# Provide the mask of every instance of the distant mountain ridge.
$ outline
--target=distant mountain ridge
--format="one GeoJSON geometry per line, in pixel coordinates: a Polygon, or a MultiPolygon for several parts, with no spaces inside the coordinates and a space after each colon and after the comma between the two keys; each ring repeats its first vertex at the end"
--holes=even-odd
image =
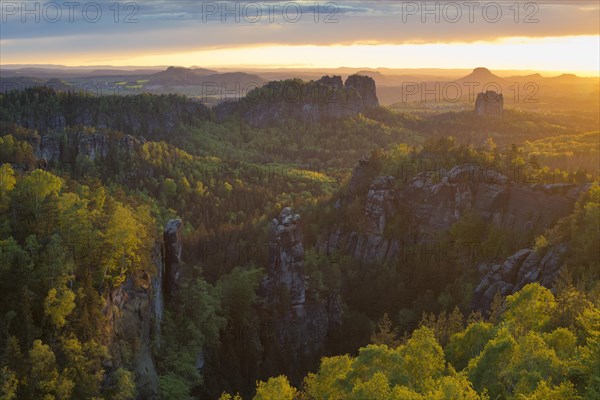
{"type": "Polygon", "coordinates": [[[484,67],[477,67],[469,72],[464,70],[364,68],[310,69],[222,69],[216,70],[198,67],[189,68],[172,66],[154,70],[141,67],[114,67],[106,66],[86,67],[38,66],[16,65],[12,66],[0,66],[0,92],[52,84],[61,90],[69,89],[69,85],[102,94],[135,94],[144,93],[167,94],[172,93],[200,99],[211,107],[227,100],[237,100],[243,97],[247,92],[268,82],[299,78],[305,81],[316,81],[325,74],[346,77],[356,74],[372,78],[377,86],[377,97],[381,105],[411,110],[415,108],[434,111],[460,111],[465,109],[466,103],[473,103],[478,93],[491,90],[503,93],[507,104],[527,108],[536,108],[544,104],[555,109],[568,108],[594,108],[599,94],[598,85],[599,78],[580,77],[573,74],[564,74],[550,77],[530,71],[522,75],[515,74],[503,76],[507,71],[496,72],[484,67]],[[462,92],[458,97],[454,93],[457,84],[462,92]],[[51,78],[57,78],[63,81],[57,86],[57,81],[50,83],[51,78]],[[435,97],[430,93],[435,90],[435,97]]]}

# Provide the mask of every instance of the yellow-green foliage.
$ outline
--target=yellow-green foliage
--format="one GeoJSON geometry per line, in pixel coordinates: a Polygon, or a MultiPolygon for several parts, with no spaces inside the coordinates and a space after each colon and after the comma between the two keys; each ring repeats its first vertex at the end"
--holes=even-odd
{"type": "MultiPolygon", "coordinates": [[[[600,309],[573,288],[564,288],[570,298],[579,297],[577,303],[584,305],[577,312],[576,323],[561,327],[561,316],[555,312],[562,300],[562,293],[557,300],[551,292],[537,284],[530,284],[507,299],[505,308],[496,323],[482,321],[474,322],[452,336],[444,352],[430,329],[424,326],[416,330],[405,343],[393,348],[383,345],[370,345],[360,349],[357,358],[346,355],[322,358],[318,372],[307,374],[299,392],[289,386],[287,379],[281,376],[258,384],[255,399],[360,400],[453,400],[457,399],[474,400],[484,399],[573,400],[597,397],[600,380],[597,375],[600,365],[600,309]],[[576,379],[572,380],[574,371],[578,371],[576,379]]],[[[220,399],[231,399],[225,395],[220,399]]]]}

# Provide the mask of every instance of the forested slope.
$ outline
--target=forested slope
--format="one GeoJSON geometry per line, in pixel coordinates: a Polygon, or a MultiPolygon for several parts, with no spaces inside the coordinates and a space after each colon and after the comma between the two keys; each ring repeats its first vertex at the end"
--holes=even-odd
{"type": "Polygon", "coordinates": [[[0,95],[0,292],[2,395],[9,399],[219,398],[223,392],[264,399],[530,398],[598,398],[599,248],[598,132],[591,131],[588,121],[561,120],[560,116],[505,112],[505,119],[477,119],[463,112],[430,119],[369,107],[359,112],[318,121],[286,117],[262,127],[233,116],[221,120],[214,111],[184,97],[144,95],[117,99],[54,92],[43,88],[0,95]]]}

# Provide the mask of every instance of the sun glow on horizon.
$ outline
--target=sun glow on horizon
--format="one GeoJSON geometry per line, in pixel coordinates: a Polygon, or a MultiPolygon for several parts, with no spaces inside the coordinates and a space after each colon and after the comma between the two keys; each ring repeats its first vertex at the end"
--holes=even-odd
{"type": "MultiPolygon", "coordinates": [[[[99,57],[95,55],[77,59],[63,59],[60,64],[73,66],[100,65],[124,66],[129,65],[161,65],[200,66],[210,68],[233,68],[237,67],[270,68],[336,68],[342,66],[356,68],[425,68],[468,69],[475,65],[485,65],[497,70],[534,70],[539,71],[573,73],[584,76],[600,76],[600,57],[597,50],[600,46],[600,36],[566,36],[539,38],[515,37],[469,43],[387,44],[369,44],[361,43],[346,45],[269,45],[207,49],[169,54],[146,54],[117,57],[113,56],[99,57]]],[[[36,64],[55,60],[38,60],[36,64]]],[[[26,63],[34,60],[22,60],[18,63],[26,63]]]]}

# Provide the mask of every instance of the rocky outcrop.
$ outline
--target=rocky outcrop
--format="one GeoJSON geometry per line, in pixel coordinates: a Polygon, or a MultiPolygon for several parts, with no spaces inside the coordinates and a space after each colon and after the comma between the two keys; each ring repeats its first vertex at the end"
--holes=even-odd
{"type": "Polygon", "coordinates": [[[111,139],[106,133],[96,131],[92,132],[82,129],[80,130],[73,130],[63,133],[51,133],[38,137],[31,138],[28,142],[32,145],[35,157],[50,163],[61,163],[65,165],[74,165],[79,156],[84,156],[92,160],[101,159],[106,159],[111,151],[132,153],[146,142],[145,138],[128,135],[124,135],[120,138],[115,138],[111,139]]]}
{"type": "Polygon", "coordinates": [[[394,188],[395,179],[391,176],[383,176],[375,179],[370,187],[367,196],[367,200],[364,211],[365,216],[362,234],[356,235],[356,243],[353,254],[357,258],[369,262],[386,259],[391,250],[393,254],[394,249],[389,238],[385,236],[385,231],[390,219],[399,212],[398,196],[394,188]]]}
{"type": "Polygon", "coordinates": [[[274,341],[263,344],[267,352],[275,351],[281,363],[280,367],[286,369],[286,373],[293,375],[319,359],[329,330],[332,325],[339,324],[341,320],[341,308],[338,294],[329,296],[325,299],[320,299],[310,284],[304,270],[304,252],[301,220],[299,215],[294,213],[290,207],[284,209],[280,215],[272,221],[269,249],[269,263],[268,272],[261,285],[261,295],[265,300],[265,310],[274,317],[263,328],[263,332],[272,332],[274,341]]]}
{"type": "Polygon", "coordinates": [[[174,220],[170,220],[166,225],[163,234],[165,253],[164,292],[167,298],[172,298],[177,292],[180,286],[182,259],[181,257],[183,244],[181,231],[183,223],[179,218],[174,220]]]}
{"type": "Polygon", "coordinates": [[[479,115],[487,115],[502,116],[504,107],[504,102],[503,95],[498,93],[494,91],[487,91],[484,93],[479,93],[476,99],[475,108],[475,113],[479,115]]]}
{"type": "MultiPolygon", "coordinates": [[[[111,92],[110,101],[105,100],[110,96],[98,95],[84,96],[74,92],[72,87],[69,94],[45,87],[25,89],[30,101],[39,102],[40,107],[35,103],[30,104],[35,113],[24,112],[20,115],[15,115],[13,122],[23,127],[37,130],[42,137],[53,132],[59,132],[71,127],[92,126],[96,128],[116,131],[135,136],[143,136],[151,140],[167,140],[178,128],[182,124],[189,124],[195,121],[202,121],[210,119],[211,115],[209,108],[198,101],[181,96],[167,95],[158,95],[150,97],[146,94],[138,95],[117,95],[111,92]]],[[[89,92],[101,92],[101,88],[92,86],[83,90],[89,92]]]]}
{"type": "Polygon", "coordinates": [[[106,344],[111,355],[109,368],[114,370],[122,366],[134,373],[138,400],[153,400],[159,398],[158,378],[152,355],[152,345],[160,346],[160,329],[164,307],[164,298],[175,293],[179,284],[182,245],[181,238],[181,220],[171,220],[166,225],[163,237],[155,242],[152,257],[154,272],[128,277],[123,284],[108,293],[103,311],[109,323],[106,338],[106,344]]]}
{"type": "Polygon", "coordinates": [[[375,83],[372,78],[353,74],[343,85],[341,77],[337,76],[325,76],[318,80],[309,82],[304,82],[298,79],[283,81],[274,81],[252,91],[239,101],[221,103],[214,108],[218,120],[222,121],[234,115],[239,115],[249,124],[255,127],[263,127],[278,123],[286,119],[294,119],[304,122],[314,122],[356,115],[369,108],[379,106],[375,83]]]}
{"type": "Polygon", "coordinates": [[[158,329],[162,318],[162,286],[157,280],[164,267],[163,263],[162,244],[157,241],[152,258],[157,273],[153,276],[147,274],[137,277],[130,276],[124,284],[114,289],[109,293],[104,310],[106,316],[109,322],[109,334],[107,338],[107,346],[111,355],[111,362],[113,369],[124,367],[133,372],[137,390],[137,400],[154,400],[159,398],[158,377],[152,356],[152,343],[155,336],[160,334],[158,329]]]}
{"type": "Polygon", "coordinates": [[[160,348],[161,342],[161,326],[163,319],[165,290],[164,286],[165,266],[165,261],[164,257],[165,253],[165,246],[164,241],[156,240],[153,256],[154,263],[157,267],[157,271],[156,276],[153,277],[152,282],[153,293],[152,306],[152,311],[154,323],[153,332],[157,348],[160,348]]]}
{"type": "Polygon", "coordinates": [[[344,84],[342,80],[341,76],[324,76],[315,82],[317,82],[317,84],[321,84],[325,86],[330,87],[334,89],[334,91],[340,91],[344,88],[344,84]]]}
{"type": "Polygon", "coordinates": [[[376,95],[376,86],[375,82],[372,78],[364,76],[358,75],[349,76],[345,83],[345,87],[349,90],[354,90],[357,94],[362,104],[366,107],[375,107],[379,106],[378,99],[376,95]]]}
{"type": "MultiPolygon", "coordinates": [[[[288,207],[283,210],[279,217],[273,220],[271,228],[272,238],[269,248],[269,273],[268,278],[269,282],[268,286],[272,287],[285,288],[289,293],[289,300],[291,308],[296,316],[305,316],[305,310],[304,308],[305,300],[306,285],[304,271],[304,250],[302,240],[302,231],[300,223],[300,216],[297,214],[293,214],[291,208],[288,207]]],[[[274,295],[274,291],[270,291],[270,296],[274,295]]]]}
{"type": "Polygon", "coordinates": [[[466,212],[473,210],[485,220],[504,230],[518,232],[535,231],[540,232],[549,227],[558,219],[570,213],[580,194],[585,188],[574,184],[544,185],[531,185],[515,182],[499,172],[474,165],[453,166],[448,172],[441,170],[434,173],[433,177],[423,173],[412,179],[401,195],[403,201],[417,211],[415,221],[422,231],[433,234],[435,231],[447,229],[459,219],[466,212]]]}
{"type": "Polygon", "coordinates": [[[434,241],[437,234],[448,229],[467,213],[475,212],[486,222],[506,231],[527,235],[538,234],[572,211],[574,204],[585,187],[572,184],[548,185],[528,185],[515,182],[499,172],[470,165],[461,165],[450,169],[418,173],[411,179],[406,179],[401,189],[396,189],[396,179],[390,176],[374,178],[366,194],[360,191],[367,176],[364,166],[358,166],[351,180],[346,198],[338,201],[347,204],[357,196],[365,196],[363,215],[356,216],[355,229],[345,230],[342,223],[320,239],[317,246],[320,251],[329,254],[336,251],[342,251],[365,263],[394,263],[408,247],[434,241]]]}
{"type": "Polygon", "coordinates": [[[138,399],[158,399],[158,378],[152,357],[151,348],[152,312],[152,293],[150,280],[147,276],[140,287],[134,284],[132,279],[128,279],[126,283],[112,292],[107,303],[107,312],[112,322],[113,330],[113,336],[109,347],[115,367],[124,366],[134,373],[138,399]]]}
{"type": "Polygon", "coordinates": [[[473,308],[483,311],[488,311],[496,294],[506,296],[517,292],[530,283],[537,282],[551,289],[558,275],[568,247],[564,244],[560,244],[541,251],[530,249],[523,249],[511,256],[501,264],[482,263],[479,267],[479,272],[481,276],[481,280],[474,293],[473,300],[473,308]]]}
{"type": "Polygon", "coordinates": [[[348,203],[357,196],[360,196],[364,194],[370,185],[376,173],[374,166],[369,157],[362,157],[354,169],[348,185],[346,200],[348,203]]]}

